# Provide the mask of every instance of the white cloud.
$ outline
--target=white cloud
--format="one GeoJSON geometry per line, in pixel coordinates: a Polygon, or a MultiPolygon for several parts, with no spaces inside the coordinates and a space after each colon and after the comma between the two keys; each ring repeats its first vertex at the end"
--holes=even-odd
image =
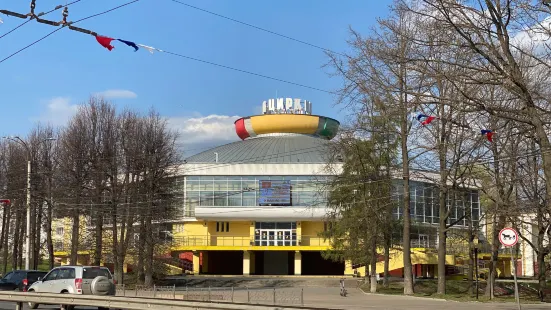
{"type": "Polygon", "coordinates": [[[31,118],[31,121],[37,121],[46,123],[50,124],[54,126],[60,126],[65,125],[70,118],[77,112],[78,108],[78,104],[71,104],[71,99],[68,97],[55,97],[45,102],[46,108],[38,117],[31,118]]]}
{"type": "Polygon", "coordinates": [[[182,117],[173,117],[168,119],[171,128],[178,131],[180,135],[179,140],[185,154],[187,156],[204,151],[211,147],[239,140],[234,128],[234,122],[241,116],[230,116],[213,114],[208,116],[182,117]]]}
{"type": "Polygon", "coordinates": [[[111,89],[113,90],[107,90],[93,94],[97,96],[103,97],[106,99],[130,99],[137,98],[137,94],[129,90],[115,89],[111,89]]]}

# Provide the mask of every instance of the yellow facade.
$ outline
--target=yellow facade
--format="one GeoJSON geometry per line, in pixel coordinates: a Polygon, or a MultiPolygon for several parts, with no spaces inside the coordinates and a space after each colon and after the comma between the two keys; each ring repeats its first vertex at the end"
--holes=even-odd
{"type": "MultiPolygon", "coordinates": [[[[326,228],[323,221],[296,221],[296,245],[282,246],[257,246],[254,241],[255,233],[255,221],[228,221],[220,222],[199,220],[173,224],[173,240],[172,247],[166,250],[175,256],[183,252],[192,252],[190,258],[193,263],[193,270],[194,274],[207,273],[214,267],[209,262],[217,252],[224,251],[240,252],[242,256],[242,267],[243,275],[253,274],[258,264],[259,252],[278,251],[290,253],[289,264],[294,264],[292,274],[301,275],[304,269],[303,262],[306,252],[321,252],[330,249],[330,243],[318,235],[326,228]]],[[[60,259],[62,264],[71,264],[68,258],[72,223],[70,219],[61,219],[56,222],[53,228],[54,233],[58,227],[63,227],[63,234],[53,238],[63,245],[64,250],[54,253],[60,259]]],[[[437,256],[434,249],[414,248],[412,252],[412,265],[437,265],[437,256]]],[[[403,253],[395,248],[390,255],[390,270],[395,270],[403,268],[403,253]]],[[[346,261],[343,266],[342,274],[347,275],[359,274],[365,276],[366,267],[361,267],[354,270],[350,261],[346,261]]],[[[499,276],[509,276],[511,272],[511,267],[508,261],[501,259],[497,267],[499,276]]],[[[90,262],[93,246],[88,249],[79,251],[79,256],[77,264],[85,264],[90,262]]],[[[448,243],[451,248],[463,248],[468,245],[465,241],[455,238],[449,238],[448,243]]],[[[105,249],[109,249],[112,241],[112,230],[104,230],[104,241],[105,249]]],[[[166,264],[167,270],[170,274],[179,274],[183,272],[182,267],[166,264]]],[[[446,255],[446,265],[457,265],[457,257],[453,255],[446,255]]],[[[381,260],[377,265],[377,273],[384,273],[384,264],[381,260]]],[[[133,264],[133,255],[129,254],[125,266],[125,271],[128,264],[133,264]]],[[[82,217],[81,236],[85,236],[85,221],[82,217]]]]}

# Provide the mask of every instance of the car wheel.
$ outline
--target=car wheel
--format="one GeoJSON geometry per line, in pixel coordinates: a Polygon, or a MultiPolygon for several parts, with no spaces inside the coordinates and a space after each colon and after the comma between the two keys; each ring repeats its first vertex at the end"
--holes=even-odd
{"type": "Polygon", "coordinates": [[[28,308],[31,309],[37,309],[39,306],[39,304],[30,302],[28,302],[28,308]]]}
{"type": "MultiPolygon", "coordinates": [[[[28,308],[31,309],[36,309],[40,306],[39,305],[38,303],[28,302],[27,305],[28,303],[28,308]]],[[[34,293],[34,291],[32,290],[30,291],[28,292],[30,293],[34,293]]]]}
{"type": "MultiPolygon", "coordinates": [[[[71,305],[61,305],[60,308],[62,310],[74,310],[75,306],[71,305]]],[[[64,292],[61,294],[68,294],[68,292],[64,292]]]]}

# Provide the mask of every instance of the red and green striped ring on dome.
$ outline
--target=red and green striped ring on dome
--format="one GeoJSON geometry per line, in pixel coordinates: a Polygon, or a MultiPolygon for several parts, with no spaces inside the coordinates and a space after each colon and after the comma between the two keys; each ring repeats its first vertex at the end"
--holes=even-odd
{"type": "Polygon", "coordinates": [[[294,133],[315,135],[329,140],[335,137],[338,131],[340,124],[337,120],[330,118],[316,115],[296,114],[267,114],[240,118],[234,122],[237,135],[243,140],[250,137],[254,137],[258,135],[274,133],[294,133]]]}

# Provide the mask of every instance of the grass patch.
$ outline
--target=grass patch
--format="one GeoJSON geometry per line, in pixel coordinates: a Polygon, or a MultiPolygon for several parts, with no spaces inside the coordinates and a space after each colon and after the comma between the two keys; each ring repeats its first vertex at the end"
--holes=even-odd
{"type": "MultiPolygon", "coordinates": [[[[435,298],[465,302],[469,301],[490,302],[515,302],[514,293],[514,283],[496,283],[495,294],[496,298],[492,300],[485,296],[486,283],[483,282],[479,283],[479,297],[477,301],[476,296],[475,283],[470,287],[469,282],[465,281],[451,280],[446,281],[446,295],[437,294],[437,280],[417,280],[414,286],[414,296],[423,297],[435,298]]],[[[521,303],[539,303],[539,299],[537,295],[537,289],[527,283],[519,283],[519,287],[521,303]]],[[[403,295],[403,282],[391,282],[388,287],[384,287],[378,284],[378,293],[393,295],[403,295]]],[[[369,292],[370,288],[369,284],[365,284],[360,287],[364,292],[369,292]]]]}

